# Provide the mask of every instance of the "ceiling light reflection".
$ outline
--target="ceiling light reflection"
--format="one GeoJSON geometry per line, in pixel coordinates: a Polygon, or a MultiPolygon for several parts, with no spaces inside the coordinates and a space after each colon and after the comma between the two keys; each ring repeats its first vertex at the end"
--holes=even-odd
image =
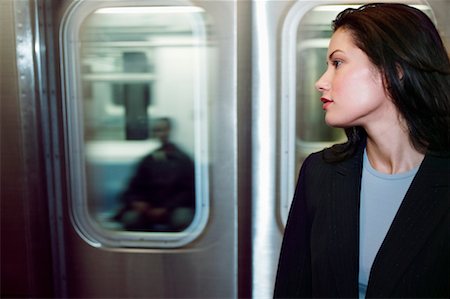
{"type": "Polygon", "coordinates": [[[110,7],[98,9],[95,13],[98,14],[153,14],[170,13],[168,14],[177,13],[196,13],[205,12],[202,8],[194,6],[156,6],[154,7],[110,7]]]}

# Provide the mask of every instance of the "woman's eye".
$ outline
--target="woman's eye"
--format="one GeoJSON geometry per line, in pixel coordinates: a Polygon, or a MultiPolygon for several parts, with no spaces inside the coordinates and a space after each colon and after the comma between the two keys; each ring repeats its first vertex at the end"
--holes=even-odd
{"type": "Polygon", "coordinates": [[[332,63],[332,65],[336,68],[340,66],[342,62],[343,61],[337,60],[333,60],[332,63]]]}

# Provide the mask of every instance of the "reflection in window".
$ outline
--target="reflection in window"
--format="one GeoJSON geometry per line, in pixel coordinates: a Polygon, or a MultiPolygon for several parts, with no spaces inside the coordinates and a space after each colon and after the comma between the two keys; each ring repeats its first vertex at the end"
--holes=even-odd
{"type": "Polygon", "coordinates": [[[202,70],[200,61],[205,58],[200,53],[205,50],[204,37],[199,33],[198,20],[204,20],[203,10],[193,7],[117,7],[98,9],[84,20],[79,31],[82,99],[84,126],[83,130],[85,154],[87,202],[89,213],[97,222],[99,226],[114,231],[181,232],[205,216],[197,215],[201,209],[196,200],[202,195],[195,188],[203,185],[195,181],[199,175],[195,170],[200,161],[195,161],[200,147],[198,140],[205,137],[199,133],[200,114],[199,107],[199,91],[207,87],[199,87],[202,70]]]}

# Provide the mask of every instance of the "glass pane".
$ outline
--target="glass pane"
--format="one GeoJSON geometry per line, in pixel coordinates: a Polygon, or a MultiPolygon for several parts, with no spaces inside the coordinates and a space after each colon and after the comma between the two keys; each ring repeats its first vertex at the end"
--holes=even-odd
{"type": "Polygon", "coordinates": [[[185,230],[192,222],[196,213],[196,175],[195,171],[196,141],[200,138],[196,130],[199,122],[198,99],[199,79],[199,58],[202,45],[196,21],[204,12],[194,7],[117,7],[98,9],[83,22],[79,33],[80,47],[81,81],[84,129],[87,198],[89,212],[102,228],[114,230],[161,232],[176,232],[185,230]]]}

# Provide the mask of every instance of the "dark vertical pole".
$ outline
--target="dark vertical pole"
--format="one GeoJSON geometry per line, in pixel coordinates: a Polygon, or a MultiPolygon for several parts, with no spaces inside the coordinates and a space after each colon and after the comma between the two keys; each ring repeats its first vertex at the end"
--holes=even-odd
{"type": "MultiPolygon", "coordinates": [[[[149,88],[149,84],[144,82],[142,83],[126,83],[124,86],[124,99],[126,123],[126,140],[143,140],[149,138],[148,119],[147,108],[148,104],[149,88]]],[[[148,68],[147,60],[144,52],[127,52],[123,54],[124,66],[124,71],[130,73],[142,73],[147,72],[148,68]]]]}

